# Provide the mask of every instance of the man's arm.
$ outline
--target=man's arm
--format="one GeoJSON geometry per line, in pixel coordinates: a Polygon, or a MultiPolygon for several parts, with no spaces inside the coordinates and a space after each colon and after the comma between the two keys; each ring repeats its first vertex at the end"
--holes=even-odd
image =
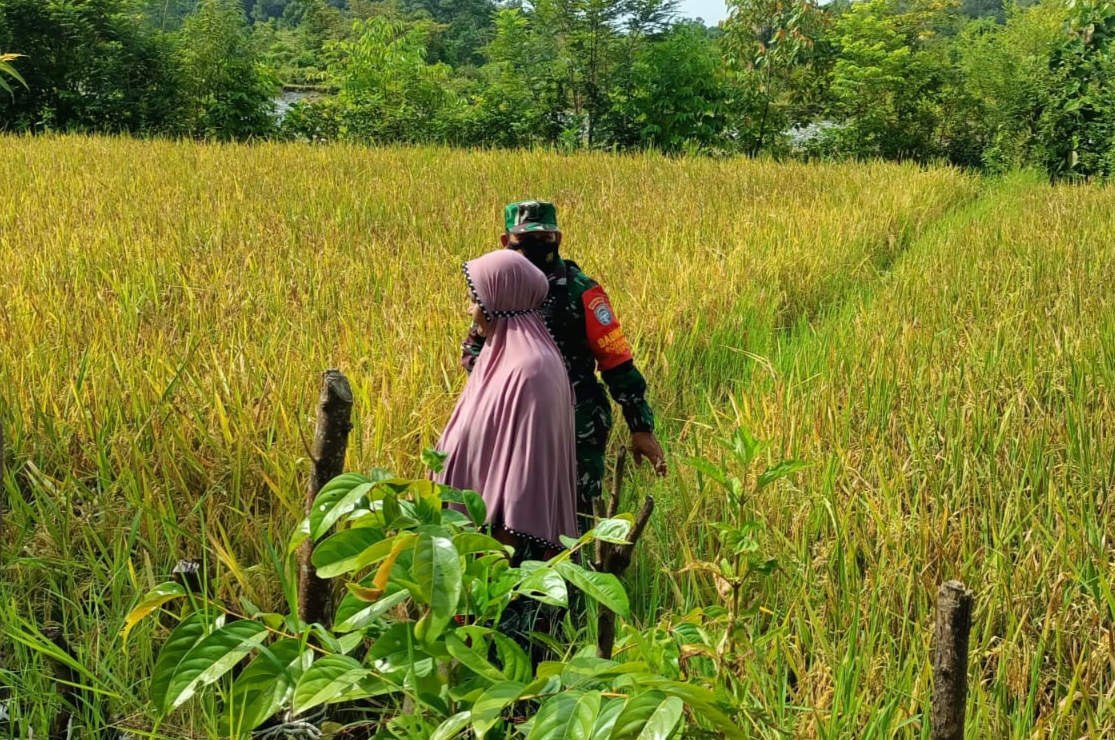
{"type": "Polygon", "coordinates": [[[473,323],[465,340],[462,345],[461,365],[467,373],[471,373],[479,356],[485,340],[484,336],[477,325],[473,323]]]}
{"type": "Polygon", "coordinates": [[[632,359],[614,368],[602,372],[601,376],[615,402],[621,407],[627,426],[632,433],[647,432],[654,433],[655,423],[653,412],[646,398],[647,385],[644,377],[634,364],[632,359]]]}
{"type": "Polygon", "coordinates": [[[647,384],[644,377],[635,366],[631,349],[607,296],[599,285],[595,285],[581,296],[585,312],[586,334],[600,373],[613,399],[621,406],[626,423],[632,434],[632,448],[636,464],[640,464],[644,457],[650,460],[658,475],[666,474],[665,458],[661,446],[654,435],[655,422],[652,410],[646,399],[647,384]]]}

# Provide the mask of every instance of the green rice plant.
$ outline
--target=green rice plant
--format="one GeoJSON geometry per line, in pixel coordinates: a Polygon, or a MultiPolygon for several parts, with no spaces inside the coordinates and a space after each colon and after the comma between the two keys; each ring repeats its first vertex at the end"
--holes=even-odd
{"type": "MultiPolygon", "coordinates": [[[[765,436],[782,439],[783,452],[820,463],[798,475],[789,489],[758,497],[752,504],[780,543],[767,549],[780,562],[780,583],[762,598],[775,623],[793,625],[782,651],[791,661],[794,688],[786,697],[803,708],[791,724],[792,735],[808,737],[928,737],[929,661],[935,585],[957,577],[976,591],[968,718],[972,734],[992,737],[1106,737],[1112,730],[1111,601],[1112,551],[1100,533],[1110,531],[1109,472],[1115,449],[1105,427],[1111,413],[1111,373],[1106,361],[1112,314],[1104,308],[1113,277],[1104,230],[1115,204],[1107,189],[1054,188],[1023,176],[994,183],[979,201],[948,216],[914,240],[883,281],[834,309],[804,335],[787,338],[763,375],[756,375],[745,397],[723,414],[722,429],[745,423],[765,436]]],[[[756,673],[753,690],[765,693],[778,674],[756,673]]]]}

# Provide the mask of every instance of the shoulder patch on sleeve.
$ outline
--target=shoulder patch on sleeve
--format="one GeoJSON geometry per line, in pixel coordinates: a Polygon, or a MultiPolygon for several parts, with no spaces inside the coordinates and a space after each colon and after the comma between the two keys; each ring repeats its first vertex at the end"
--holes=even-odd
{"type": "Polygon", "coordinates": [[[585,311],[585,321],[587,338],[600,371],[606,371],[632,360],[632,351],[608,298],[603,289],[597,285],[583,293],[582,298],[585,311]]]}

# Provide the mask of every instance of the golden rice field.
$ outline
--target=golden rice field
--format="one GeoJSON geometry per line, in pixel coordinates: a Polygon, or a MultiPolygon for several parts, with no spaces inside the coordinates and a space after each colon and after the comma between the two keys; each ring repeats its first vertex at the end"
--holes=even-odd
{"type": "Polygon", "coordinates": [[[288,145],[229,146],[62,137],[0,139],[0,415],[6,442],[0,565],[0,683],[15,724],[43,737],[57,700],[36,631],[48,623],[62,626],[101,708],[82,715],[88,738],[108,724],[152,737],[213,736],[204,707],[184,709],[170,725],[152,723],[144,685],[166,627],[142,624],[124,652],[118,636],[127,610],[183,557],[209,558],[219,588],[277,608],[285,598],[270,551],[282,547],[300,516],[320,370],[341,367],[357,394],[348,466],[419,474],[418,455],[438,434],[465,379],[455,361],[468,319],[459,262],[497,246],[502,204],[531,195],[557,202],[569,256],[608,288],[644,370],[673,468],[662,482],[642,470],[631,477],[629,498],[651,491],[660,504],[628,582],[637,627],[670,623],[719,597],[709,581],[681,568],[689,558],[706,557],[721,501],[682,460],[720,455],[716,440],[741,425],[772,444],[769,452],[811,462],[786,485],[762,489],[746,503],[779,570],[756,587],[741,725],[760,738],[928,738],[933,614],[937,584],[956,577],[975,592],[968,709],[969,738],[1115,738],[1115,355],[1115,190],[1050,186],[1027,176],[985,182],[953,170],[882,164],[843,165],[288,145]]]}

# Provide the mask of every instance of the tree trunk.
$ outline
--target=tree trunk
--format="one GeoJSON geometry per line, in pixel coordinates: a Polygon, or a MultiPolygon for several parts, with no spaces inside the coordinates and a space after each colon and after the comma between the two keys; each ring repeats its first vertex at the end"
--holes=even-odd
{"type": "MultiPolygon", "coordinates": [[[[308,516],[318,493],[327,482],[343,472],[351,423],[353,397],[349,381],[339,370],[331,369],[323,373],[317,415],[315,435],[312,453],[313,467],[306,495],[305,511],[308,516]]],[[[328,624],[330,619],[330,581],[318,577],[311,561],[314,545],[312,539],[307,539],[296,552],[299,569],[299,616],[302,622],[328,624]]]]}

